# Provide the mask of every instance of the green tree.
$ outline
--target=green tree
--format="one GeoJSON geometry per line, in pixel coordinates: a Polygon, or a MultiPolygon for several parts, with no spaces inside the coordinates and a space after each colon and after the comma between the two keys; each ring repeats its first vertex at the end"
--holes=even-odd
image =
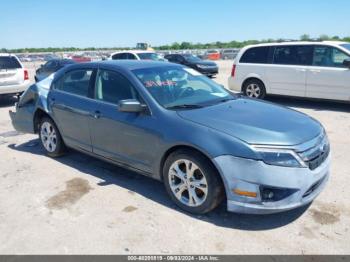
{"type": "Polygon", "coordinates": [[[304,34],[300,36],[300,40],[303,41],[307,41],[311,40],[310,35],[308,34],[304,34]]]}

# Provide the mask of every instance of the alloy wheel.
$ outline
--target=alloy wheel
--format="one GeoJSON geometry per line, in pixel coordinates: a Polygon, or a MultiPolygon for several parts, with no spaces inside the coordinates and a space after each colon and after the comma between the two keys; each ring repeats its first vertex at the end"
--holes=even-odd
{"type": "Polygon", "coordinates": [[[246,94],[248,97],[255,98],[259,98],[262,92],[260,87],[259,85],[255,83],[253,83],[249,84],[246,88],[246,94]]]}
{"type": "Polygon", "coordinates": [[[172,192],[177,199],[183,204],[190,207],[194,207],[199,206],[203,204],[207,197],[208,191],[208,184],[205,176],[198,166],[194,162],[185,159],[181,159],[174,162],[171,166],[168,173],[169,179],[169,184],[172,192]]]}
{"type": "Polygon", "coordinates": [[[55,129],[52,124],[48,122],[44,122],[41,126],[40,135],[41,133],[41,140],[43,145],[47,151],[51,153],[55,151],[57,146],[57,135],[55,129]]]}

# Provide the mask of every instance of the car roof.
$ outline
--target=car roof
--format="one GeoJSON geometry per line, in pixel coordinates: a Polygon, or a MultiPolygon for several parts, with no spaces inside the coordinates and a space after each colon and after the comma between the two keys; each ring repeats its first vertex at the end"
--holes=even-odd
{"type": "Polygon", "coordinates": [[[181,67],[183,66],[179,65],[162,61],[142,60],[106,60],[104,61],[100,61],[84,63],[72,64],[74,65],[69,66],[69,68],[78,68],[83,66],[84,67],[90,65],[98,66],[101,65],[105,65],[111,67],[119,68],[127,70],[131,70],[142,69],[160,67],[168,66],[175,67],[181,67]]]}
{"type": "Polygon", "coordinates": [[[0,56],[4,56],[2,57],[7,56],[16,56],[16,55],[8,53],[0,53],[0,56]]]}
{"type": "Polygon", "coordinates": [[[140,50],[123,50],[125,51],[120,51],[112,53],[111,55],[113,55],[123,53],[130,53],[134,54],[149,53],[155,53],[154,51],[140,50]]]}
{"type": "Polygon", "coordinates": [[[330,45],[337,46],[342,44],[346,44],[348,42],[336,41],[289,41],[291,42],[286,42],[268,43],[258,44],[254,45],[250,45],[250,47],[268,46],[272,46],[289,45],[330,45]]]}

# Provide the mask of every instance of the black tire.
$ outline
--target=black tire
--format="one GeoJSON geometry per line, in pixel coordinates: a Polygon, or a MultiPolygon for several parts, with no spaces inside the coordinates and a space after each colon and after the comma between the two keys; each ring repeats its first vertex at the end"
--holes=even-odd
{"type": "Polygon", "coordinates": [[[173,152],[169,155],[164,164],[163,171],[163,178],[166,189],[170,197],[175,203],[178,206],[185,211],[194,214],[204,214],[216,208],[222,201],[225,197],[224,185],[223,184],[220,175],[210,161],[197,151],[184,149],[173,152]],[[189,160],[199,167],[203,174],[207,182],[207,192],[206,197],[203,203],[197,206],[190,206],[183,203],[178,200],[174,194],[170,186],[170,177],[169,172],[172,164],[181,159],[189,160]]]}
{"type": "Polygon", "coordinates": [[[252,98],[260,99],[264,99],[266,95],[266,90],[265,86],[263,82],[257,79],[251,79],[244,82],[242,89],[244,95],[249,97],[252,98]],[[258,95],[256,95],[257,93],[254,94],[251,92],[250,91],[255,85],[256,89],[257,87],[259,91],[258,95]]]}
{"type": "Polygon", "coordinates": [[[47,155],[51,157],[58,157],[64,154],[66,150],[66,148],[60,133],[56,125],[52,119],[48,117],[44,117],[40,120],[39,129],[39,138],[42,145],[45,150],[47,155]],[[55,146],[54,150],[50,151],[48,150],[44,144],[45,138],[42,134],[43,125],[48,123],[50,125],[55,132],[56,136],[55,141],[55,146]]]}

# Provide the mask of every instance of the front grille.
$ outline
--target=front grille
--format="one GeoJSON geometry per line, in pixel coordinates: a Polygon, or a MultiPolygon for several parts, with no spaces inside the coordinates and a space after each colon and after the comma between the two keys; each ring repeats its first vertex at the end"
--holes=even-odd
{"type": "Polygon", "coordinates": [[[328,141],[327,136],[323,136],[315,146],[299,154],[302,159],[308,166],[310,170],[313,170],[320,166],[327,158],[329,156],[330,150],[330,146],[328,141]]]}

